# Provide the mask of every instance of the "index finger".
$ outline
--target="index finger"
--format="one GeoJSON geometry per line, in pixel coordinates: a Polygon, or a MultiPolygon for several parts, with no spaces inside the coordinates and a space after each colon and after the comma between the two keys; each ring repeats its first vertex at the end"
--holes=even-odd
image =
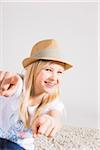
{"type": "Polygon", "coordinates": [[[1,85],[4,78],[6,74],[6,72],[4,71],[0,71],[0,87],[1,89],[1,85]]]}
{"type": "Polygon", "coordinates": [[[1,91],[1,95],[4,96],[9,96],[13,95],[16,89],[16,86],[15,85],[11,85],[9,89],[1,91]]]}
{"type": "Polygon", "coordinates": [[[32,129],[34,137],[38,134],[38,130],[41,125],[45,122],[45,118],[42,117],[41,119],[41,116],[37,118],[36,119],[33,124],[32,127],[32,129]]]}
{"type": "Polygon", "coordinates": [[[16,92],[17,87],[20,82],[21,78],[20,79],[19,75],[13,73],[7,72],[6,73],[4,76],[3,80],[1,84],[0,90],[2,91],[2,95],[6,96],[10,96],[10,95],[14,94],[15,90],[16,92]]]}

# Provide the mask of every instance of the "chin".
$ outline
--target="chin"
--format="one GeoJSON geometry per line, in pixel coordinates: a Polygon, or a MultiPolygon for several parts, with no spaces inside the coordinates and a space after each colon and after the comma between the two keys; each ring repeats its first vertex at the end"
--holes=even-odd
{"type": "Polygon", "coordinates": [[[45,92],[48,93],[48,94],[53,92],[54,91],[54,87],[53,89],[45,89],[45,92]]]}

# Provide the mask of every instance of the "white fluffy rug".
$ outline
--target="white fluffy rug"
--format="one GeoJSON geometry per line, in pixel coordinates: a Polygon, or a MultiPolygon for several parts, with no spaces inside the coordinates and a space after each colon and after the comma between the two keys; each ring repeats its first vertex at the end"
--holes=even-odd
{"type": "Polygon", "coordinates": [[[74,127],[64,126],[55,136],[54,138],[50,139],[42,135],[39,137],[35,138],[34,144],[35,146],[35,150],[100,150],[100,130],[98,129],[84,128],[78,127],[74,127]]]}

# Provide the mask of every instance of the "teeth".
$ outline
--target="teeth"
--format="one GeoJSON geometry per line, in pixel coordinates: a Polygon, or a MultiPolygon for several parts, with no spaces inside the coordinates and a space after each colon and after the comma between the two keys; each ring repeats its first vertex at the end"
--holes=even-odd
{"type": "Polygon", "coordinates": [[[49,85],[50,86],[55,86],[55,84],[45,81],[45,83],[49,85]]]}

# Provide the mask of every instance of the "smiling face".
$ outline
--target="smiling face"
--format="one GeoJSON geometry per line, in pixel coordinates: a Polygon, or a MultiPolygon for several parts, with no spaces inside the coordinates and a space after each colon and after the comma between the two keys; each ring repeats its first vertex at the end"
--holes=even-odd
{"type": "Polygon", "coordinates": [[[55,90],[54,89],[59,87],[60,82],[64,71],[64,67],[63,67],[62,63],[57,62],[53,62],[49,64],[48,64],[42,69],[41,70],[38,74],[35,81],[35,90],[34,88],[35,95],[39,95],[45,93],[49,93],[53,91],[51,90],[55,90]]]}

